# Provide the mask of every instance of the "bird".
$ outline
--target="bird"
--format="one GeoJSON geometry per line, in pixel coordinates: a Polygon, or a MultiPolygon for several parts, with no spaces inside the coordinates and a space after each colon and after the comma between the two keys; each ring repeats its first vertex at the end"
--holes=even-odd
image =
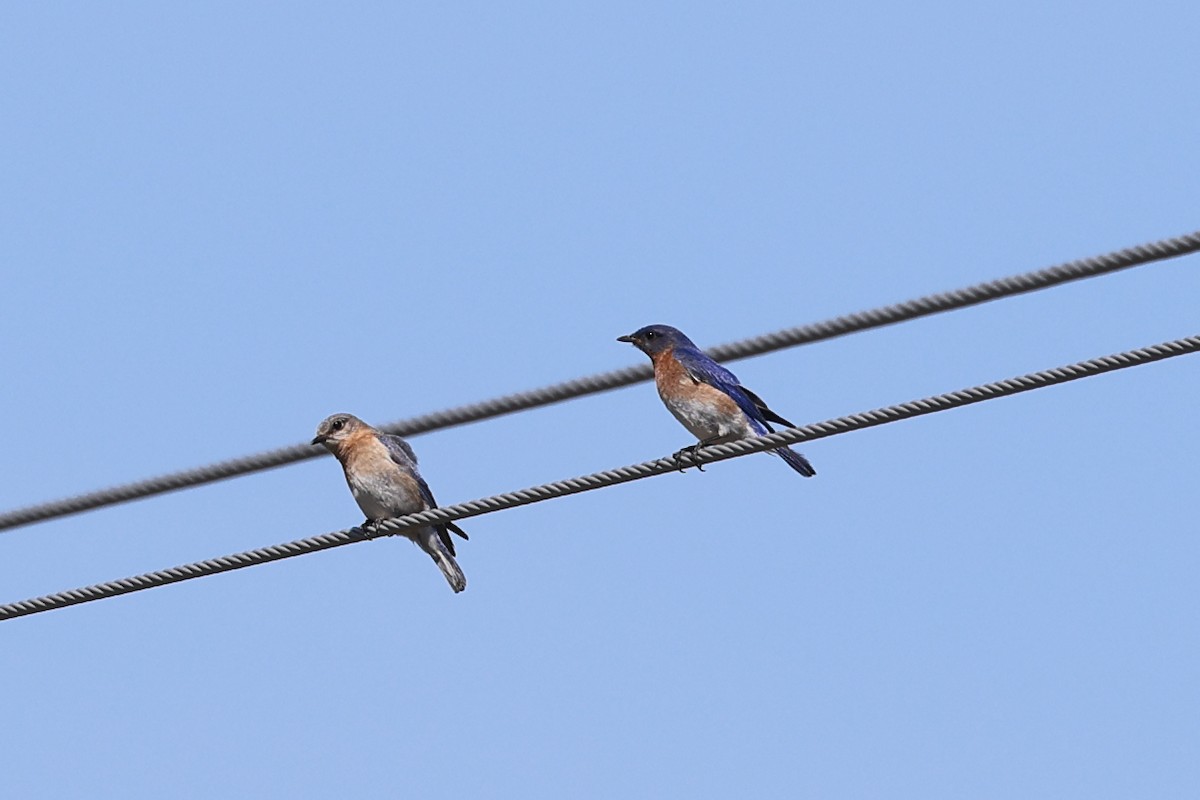
{"type": "MultiPolygon", "coordinates": [[[[367,518],[366,526],[394,517],[436,508],[437,504],[429,487],[418,471],[416,455],[409,444],[398,436],[383,433],[351,414],[339,413],[325,418],[318,427],[311,444],[324,446],[341,464],[352,495],[367,518]]],[[[452,521],[407,530],[402,533],[432,558],[456,594],[466,589],[466,579],[455,559],[456,552],[450,531],[468,540],[467,534],[452,521]]]]}
{"type": "MultiPolygon", "coordinates": [[[[772,410],[755,393],[743,386],[734,374],[704,353],[681,331],[668,325],[653,324],[616,339],[621,342],[632,344],[647,355],[653,362],[656,386],[664,404],[680,423],[699,440],[697,444],[685,447],[674,455],[678,463],[685,452],[695,453],[701,447],[774,432],[772,422],[788,427],[796,427],[772,410]]],[[[803,455],[785,446],[770,451],[782,458],[794,470],[804,477],[813,477],[817,472],[803,455]]]]}

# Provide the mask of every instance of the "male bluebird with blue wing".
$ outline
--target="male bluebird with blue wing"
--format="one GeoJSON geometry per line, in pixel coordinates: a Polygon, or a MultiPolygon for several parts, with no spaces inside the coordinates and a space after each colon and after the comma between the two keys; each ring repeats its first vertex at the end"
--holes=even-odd
{"type": "MultiPolygon", "coordinates": [[[[794,425],[774,412],[753,392],[742,386],[735,375],[709,357],[679,330],[667,325],[656,324],[644,327],[632,334],[618,337],[618,341],[630,343],[648,355],[653,363],[657,389],[668,410],[701,441],[676,453],[677,461],[685,451],[694,452],[701,447],[774,432],[771,422],[790,427],[794,425]]],[[[793,469],[805,477],[815,476],[815,470],[804,456],[786,447],[772,450],[793,469]]]]}
{"type": "MultiPolygon", "coordinates": [[[[397,436],[382,433],[353,415],[341,413],[332,415],[321,422],[312,443],[323,445],[340,461],[353,496],[370,523],[435,508],[437,504],[427,484],[419,473],[415,453],[406,441],[397,436]]],[[[453,531],[466,540],[468,535],[452,521],[408,530],[402,533],[433,558],[455,593],[465,590],[467,580],[455,560],[455,548],[449,533],[453,531]]]]}

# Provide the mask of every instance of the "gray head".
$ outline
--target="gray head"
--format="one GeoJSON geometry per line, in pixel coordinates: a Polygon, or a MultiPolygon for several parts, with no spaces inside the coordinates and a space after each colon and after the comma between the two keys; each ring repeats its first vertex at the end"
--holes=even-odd
{"type": "Polygon", "coordinates": [[[321,444],[331,451],[335,450],[355,433],[365,429],[369,430],[370,426],[351,414],[339,413],[330,416],[321,422],[312,441],[314,445],[321,444]]]}
{"type": "Polygon", "coordinates": [[[687,336],[677,329],[668,325],[660,324],[655,324],[644,327],[629,335],[618,337],[617,341],[630,343],[651,357],[659,353],[677,346],[686,346],[695,348],[694,344],[687,336]]]}

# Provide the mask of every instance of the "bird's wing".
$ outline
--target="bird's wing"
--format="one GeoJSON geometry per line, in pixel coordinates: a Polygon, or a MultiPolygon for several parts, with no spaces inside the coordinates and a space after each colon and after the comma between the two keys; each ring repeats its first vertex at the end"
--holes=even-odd
{"type": "MultiPolygon", "coordinates": [[[[415,480],[422,498],[429,508],[438,508],[437,503],[427,483],[420,474],[417,468],[417,458],[410,445],[402,438],[392,435],[380,435],[379,439],[388,451],[393,461],[406,470],[415,480]]],[[[446,522],[434,526],[438,531],[444,543],[454,556],[453,544],[446,531],[450,530],[465,539],[469,538],[465,532],[453,522],[446,522]]]]}
{"type": "Polygon", "coordinates": [[[693,380],[712,386],[730,397],[749,418],[769,428],[762,410],[765,406],[757,396],[742,387],[736,376],[730,371],[699,350],[675,347],[674,356],[693,380]]]}
{"type": "Polygon", "coordinates": [[[740,385],[736,376],[730,371],[701,351],[690,347],[678,347],[673,348],[673,354],[677,360],[694,380],[712,385],[725,391],[730,387],[736,387],[740,385]]]}
{"type": "Polygon", "coordinates": [[[415,453],[407,442],[399,436],[387,434],[379,434],[378,438],[388,451],[393,461],[401,466],[415,471],[418,461],[415,453]]]}
{"type": "Polygon", "coordinates": [[[786,427],[796,427],[793,423],[782,417],[768,407],[764,401],[752,391],[742,385],[738,387],[744,392],[757,408],[765,420],[783,425],[786,427]]]}

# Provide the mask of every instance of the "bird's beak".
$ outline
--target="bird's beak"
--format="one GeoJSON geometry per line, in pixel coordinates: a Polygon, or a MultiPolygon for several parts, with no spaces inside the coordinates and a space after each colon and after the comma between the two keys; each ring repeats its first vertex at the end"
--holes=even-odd
{"type": "Polygon", "coordinates": [[[617,337],[616,341],[621,342],[633,344],[634,343],[634,339],[632,335],[622,335],[624,336],[617,337]]]}
{"type": "Polygon", "coordinates": [[[323,444],[327,441],[327,437],[323,435],[316,435],[311,442],[312,445],[318,445],[323,444]]]}

